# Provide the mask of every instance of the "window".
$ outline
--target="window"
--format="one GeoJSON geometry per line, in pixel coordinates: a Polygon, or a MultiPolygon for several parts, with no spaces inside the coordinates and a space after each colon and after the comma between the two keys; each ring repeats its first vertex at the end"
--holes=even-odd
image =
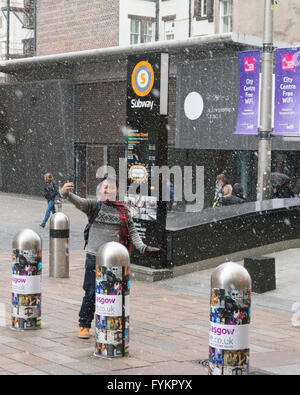
{"type": "Polygon", "coordinates": [[[150,18],[134,16],[129,16],[130,20],[130,44],[134,44],[145,43],[153,41],[153,19],[152,17],[149,21],[150,18]]]}
{"type": "Polygon", "coordinates": [[[136,19],[131,19],[130,37],[130,44],[137,44],[141,42],[140,37],[140,21],[136,19]]]}
{"type": "Polygon", "coordinates": [[[151,42],[153,38],[153,33],[152,24],[153,26],[152,22],[147,21],[145,22],[144,23],[144,33],[143,42],[151,42]]]}
{"type": "Polygon", "coordinates": [[[175,38],[174,34],[170,34],[166,35],[166,40],[173,40],[175,38]]]}
{"type": "Polygon", "coordinates": [[[175,21],[173,20],[169,21],[166,21],[165,24],[165,39],[168,40],[173,40],[175,37],[175,21]]]}
{"type": "Polygon", "coordinates": [[[232,31],[232,0],[221,0],[220,3],[220,33],[228,33],[232,31]]]}
{"type": "Polygon", "coordinates": [[[202,17],[206,17],[207,15],[207,0],[198,0],[198,4],[197,15],[202,17]]]}
{"type": "Polygon", "coordinates": [[[204,19],[208,20],[208,22],[213,22],[214,18],[214,1],[216,0],[195,0],[194,3],[194,15],[197,21],[204,19]]]}

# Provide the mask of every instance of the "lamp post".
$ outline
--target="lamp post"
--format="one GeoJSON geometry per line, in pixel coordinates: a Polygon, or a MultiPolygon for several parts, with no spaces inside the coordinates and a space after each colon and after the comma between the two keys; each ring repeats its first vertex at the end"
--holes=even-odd
{"type": "Polygon", "coordinates": [[[272,135],[273,89],[273,57],[274,49],[273,44],[274,6],[275,0],[265,0],[264,5],[264,28],[263,39],[262,62],[262,84],[261,91],[260,114],[260,118],[258,134],[259,138],[258,149],[258,173],[257,200],[260,201],[270,199],[271,195],[270,179],[271,167],[271,141],[272,135]]]}

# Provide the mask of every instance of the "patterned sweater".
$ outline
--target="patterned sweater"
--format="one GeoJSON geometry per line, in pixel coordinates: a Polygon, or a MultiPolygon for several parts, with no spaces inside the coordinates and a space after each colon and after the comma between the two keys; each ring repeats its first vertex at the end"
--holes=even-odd
{"type": "MultiPolygon", "coordinates": [[[[96,255],[99,249],[104,243],[114,241],[119,242],[120,223],[120,217],[117,209],[107,205],[103,202],[97,217],[91,227],[89,233],[89,239],[86,248],[86,252],[92,255],[96,255]]],[[[97,199],[89,199],[81,198],[71,192],[67,194],[62,194],[63,197],[68,199],[74,206],[83,212],[89,217],[95,210],[97,206],[97,199]]],[[[128,211],[128,226],[131,239],[134,246],[140,253],[144,253],[146,246],[141,239],[136,229],[132,217],[128,211]]]]}

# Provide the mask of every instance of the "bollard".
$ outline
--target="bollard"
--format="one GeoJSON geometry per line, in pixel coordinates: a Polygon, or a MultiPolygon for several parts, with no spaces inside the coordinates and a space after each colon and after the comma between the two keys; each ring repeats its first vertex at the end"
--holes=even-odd
{"type": "Polygon", "coordinates": [[[41,291],[42,269],[42,242],[40,236],[35,232],[30,229],[26,229],[19,232],[14,236],[12,244],[12,323],[11,328],[17,330],[41,329],[41,291]]]}
{"type": "Polygon", "coordinates": [[[63,212],[59,212],[51,216],[50,221],[50,227],[49,250],[49,277],[60,278],[69,278],[69,219],[63,212]]]}
{"type": "Polygon", "coordinates": [[[95,305],[96,323],[96,333],[95,350],[94,355],[98,357],[109,358],[121,357],[129,355],[129,304],[130,282],[130,259],[128,251],[122,244],[115,242],[110,242],[104,244],[99,250],[96,259],[96,301],[95,305]]]}
{"type": "Polygon", "coordinates": [[[251,279],[249,274],[246,269],[237,263],[227,262],[217,267],[211,275],[211,294],[209,348],[209,375],[247,375],[249,372],[249,337],[251,306],[251,279]]]}

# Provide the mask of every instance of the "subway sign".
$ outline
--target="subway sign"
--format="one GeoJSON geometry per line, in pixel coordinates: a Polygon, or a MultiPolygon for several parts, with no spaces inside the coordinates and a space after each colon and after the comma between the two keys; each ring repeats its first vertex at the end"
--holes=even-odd
{"type": "MultiPolygon", "coordinates": [[[[143,241],[154,246],[161,246],[166,218],[166,206],[160,203],[158,197],[152,196],[151,187],[151,167],[156,166],[167,165],[167,137],[161,133],[162,118],[164,122],[168,113],[168,83],[169,63],[168,54],[154,53],[152,54],[132,55],[128,57],[127,80],[127,109],[126,126],[128,194],[125,199],[130,208],[135,225],[143,241]],[[161,147],[165,147],[165,154],[161,154],[161,147]]],[[[136,263],[141,263],[141,257],[139,256],[136,263]]]]}

